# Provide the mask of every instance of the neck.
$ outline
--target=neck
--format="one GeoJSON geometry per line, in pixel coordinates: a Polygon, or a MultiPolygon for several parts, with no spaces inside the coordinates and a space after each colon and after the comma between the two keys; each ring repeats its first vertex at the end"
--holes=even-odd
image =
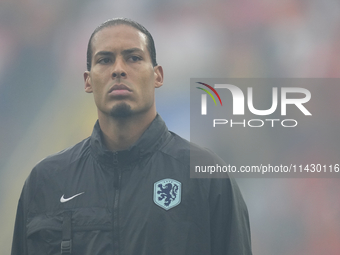
{"type": "Polygon", "coordinates": [[[149,126],[156,116],[156,111],[147,114],[133,115],[129,117],[123,118],[115,118],[98,113],[99,122],[103,136],[103,141],[107,148],[112,151],[116,151],[125,150],[132,146],[141,136],[144,132],[149,126]]]}

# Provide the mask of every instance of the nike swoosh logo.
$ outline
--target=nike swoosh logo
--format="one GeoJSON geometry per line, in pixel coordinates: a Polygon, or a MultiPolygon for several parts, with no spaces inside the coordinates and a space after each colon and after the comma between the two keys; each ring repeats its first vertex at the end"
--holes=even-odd
{"type": "Polygon", "coordinates": [[[60,202],[63,203],[67,202],[78,196],[83,194],[84,193],[86,192],[82,192],[80,193],[79,193],[73,196],[68,198],[64,198],[64,195],[62,195],[61,199],[60,197],[60,202]]]}

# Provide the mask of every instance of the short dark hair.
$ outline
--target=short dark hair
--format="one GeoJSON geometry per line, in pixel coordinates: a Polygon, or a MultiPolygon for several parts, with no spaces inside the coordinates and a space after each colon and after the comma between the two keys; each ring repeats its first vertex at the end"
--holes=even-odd
{"type": "Polygon", "coordinates": [[[135,28],[142,32],[142,33],[146,35],[147,39],[147,48],[149,52],[153,66],[157,66],[155,44],[153,38],[149,31],[143,26],[140,24],[130,19],[124,18],[115,18],[106,21],[97,27],[93,32],[90,38],[88,43],[87,54],[87,70],[90,71],[91,69],[92,53],[93,55],[92,48],[92,40],[95,34],[103,29],[103,28],[118,25],[127,25],[135,28]]]}

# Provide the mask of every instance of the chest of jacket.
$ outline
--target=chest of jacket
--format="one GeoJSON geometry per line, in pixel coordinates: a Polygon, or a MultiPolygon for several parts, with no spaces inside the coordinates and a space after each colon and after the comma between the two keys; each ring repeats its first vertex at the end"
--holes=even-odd
{"type": "Polygon", "coordinates": [[[27,222],[28,254],[60,254],[62,240],[64,239],[65,212],[71,212],[71,226],[72,254],[102,254],[179,254],[179,250],[193,252],[185,254],[209,254],[209,213],[208,209],[209,205],[206,189],[191,179],[185,165],[161,153],[156,154],[132,164],[122,164],[105,165],[97,164],[91,157],[83,165],[75,164],[71,166],[61,175],[57,175],[44,183],[40,188],[34,201],[30,208],[39,208],[39,211],[32,209],[29,214],[27,222]]]}

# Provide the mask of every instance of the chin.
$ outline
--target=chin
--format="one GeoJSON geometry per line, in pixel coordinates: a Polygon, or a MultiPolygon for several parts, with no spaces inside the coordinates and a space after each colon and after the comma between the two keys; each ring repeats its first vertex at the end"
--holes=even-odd
{"type": "Polygon", "coordinates": [[[116,105],[112,108],[110,112],[110,116],[114,117],[115,118],[125,118],[130,117],[133,113],[132,109],[131,111],[131,106],[125,103],[121,103],[117,105],[116,105]]]}

